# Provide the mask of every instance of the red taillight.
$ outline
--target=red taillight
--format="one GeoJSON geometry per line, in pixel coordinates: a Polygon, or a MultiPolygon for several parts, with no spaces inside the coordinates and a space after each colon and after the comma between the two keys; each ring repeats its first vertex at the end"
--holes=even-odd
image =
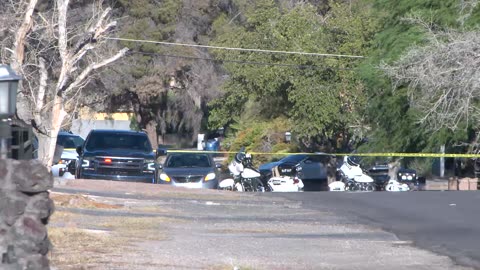
{"type": "Polygon", "coordinates": [[[104,161],[106,163],[110,163],[113,161],[109,158],[105,158],[104,161]]]}
{"type": "Polygon", "coordinates": [[[299,182],[299,180],[296,176],[293,180],[294,184],[298,184],[299,182]]]}

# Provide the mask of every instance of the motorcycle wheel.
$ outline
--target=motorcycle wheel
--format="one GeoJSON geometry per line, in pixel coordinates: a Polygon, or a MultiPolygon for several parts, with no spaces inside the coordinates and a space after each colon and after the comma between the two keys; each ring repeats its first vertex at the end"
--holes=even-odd
{"type": "Polygon", "coordinates": [[[346,185],[345,190],[348,191],[354,191],[354,183],[353,183],[349,181],[346,183],[346,185]]]}
{"type": "Polygon", "coordinates": [[[363,188],[361,183],[355,182],[356,183],[352,184],[353,186],[353,190],[356,191],[363,191],[363,188]]]}
{"type": "Polygon", "coordinates": [[[257,192],[265,192],[265,188],[261,180],[259,179],[255,179],[253,182],[254,188],[255,186],[254,191],[257,192]]]}
{"type": "Polygon", "coordinates": [[[235,183],[234,190],[240,192],[241,192],[245,191],[244,187],[240,182],[236,182],[238,183],[235,183]]]}

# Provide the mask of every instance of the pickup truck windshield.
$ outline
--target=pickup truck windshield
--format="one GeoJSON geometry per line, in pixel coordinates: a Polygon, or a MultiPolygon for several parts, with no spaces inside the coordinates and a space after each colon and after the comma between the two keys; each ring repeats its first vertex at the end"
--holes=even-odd
{"type": "Polygon", "coordinates": [[[110,149],[130,149],[136,151],[151,152],[152,148],[147,136],[142,134],[135,134],[113,133],[93,133],[87,141],[86,148],[89,151],[101,150],[110,149]]]}
{"type": "Polygon", "coordinates": [[[78,147],[83,145],[84,141],[81,137],[77,136],[73,136],[66,135],[68,136],[63,135],[59,135],[57,138],[57,144],[61,145],[65,148],[72,148],[74,149],[78,147]]]}

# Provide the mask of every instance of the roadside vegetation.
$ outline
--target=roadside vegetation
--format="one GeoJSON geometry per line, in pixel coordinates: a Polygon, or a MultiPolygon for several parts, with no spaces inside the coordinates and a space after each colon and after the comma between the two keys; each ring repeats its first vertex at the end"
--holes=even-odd
{"type": "MultiPolygon", "coordinates": [[[[112,0],[94,4],[90,1],[70,2],[67,29],[75,24],[88,26],[91,20],[101,20],[102,10],[112,7],[111,18],[119,22],[115,32],[102,33],[102,37],[114,36],[127,39],[160,41],[255,49],[323,53],[331,56],[301,55],[222,50],[103,39],[107,47],[98,47],[97,53],[74,63],[82,67],[94,62],[95,57],[106,58],[127,47],[130,52],[84,81],[74,83],[79,69],[64,69],[72,80],[64,81],[73,88],[46,89],[44,104],[34,102],[35,98],[26,98],[28,106],[19,107],[19,117],[29,124],[33,121],[36,134],[53,134],[60,124],[68,126],[76,111],[83,107],[96,111],[130,111],[134,113],[133,126],[146,130],[154,144],[162,144],[163,134],[187,134],[193,146],[197,134],[223,128],[228,132],[223,149],[235,151],[242,145],[249,150],[279,153],[290,151],[316,151],[343,152],[353,150],[376,152],[437,152],[444,145],[448,153],[477,153],[480,127],[478,119],[480,87],[474,78],[478,77],[476,57],[480,8],[477,0],[407,0],[402,2],[379,0],[355,1],[329,0],[291,1],[258,0],[138,1],[112,0]],[[287,131],[292,132],[293,140],[289,145],[278,135],[287,131]],[[67,101],[62,109],[54,107],[59,97],[67,101]],[[57,115],[51,115],[53,107],[57,115]]],[[[57,18],[58,12],[54,5],[39,3],[32,16],[32,28],[24,35],[25,62],[11,56],[16,30],[21,29],[26,8],[36,0],[22,0],[20,4],[1,6],[0,12],[9,15],[0,20],[5,27],[0,29],[0,57],[4,63],[15,59],[20,73],[30,71],[23,82],[24,92],[38,98],[43,80],[55,84],[62,73],[60,68],[65,47],[57,48],[56,26],[47,24],[45,18],[57,18]],[[43,59],[55,59],[46,66],[43,59]]],[[[82,44],[81,31],[67,45],[66,52],[82,44]]],[[[279,158],[274,155],[259,159],[279,158]]]]}

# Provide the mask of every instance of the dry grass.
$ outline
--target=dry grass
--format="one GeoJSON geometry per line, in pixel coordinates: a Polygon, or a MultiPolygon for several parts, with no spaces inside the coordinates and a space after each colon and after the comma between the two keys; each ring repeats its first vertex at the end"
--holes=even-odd
{"type": "Polygon", "coordinates": [[[127,241],[135,240],[140,241],[154,240],[157,241],[165,240],[166,236],[163,232],[165,228],[165,223],[181,223],[185,221],[171,218],[153,217],[114,217],[97,224],[98,227],[110,230],[116,233],[117,239],[127,241]]]}
{"type": "Polygon", "coordinates": [[[57,210],[55,210],[49,221],[49,227],[61,227],[76,228],[79,221],[82,220],[82,215],[63,211],[57,210]]]}
{"type": "Polygon", "coordinates": [[[123,207],[119,205],[114,205],[96,201],[90,197],[85,195],[80,194],[76,194],[72,195],[68,194],[50,193],[50,197],[55,203],[55,205],[70,208],[77,208],[100,209],[118,209],[123,207]]]}
{"type": "MultiPolygon", "coordinates": [[[[54,246],[49,255],[52,265],[60,269],[101,269],[101,265],[108,265],[117,258],[126,254],[135,252],[135,242],[148,241],[159,241],[167,239],[164,232],[166,228],[166,223],[180,223],[185,221],[170,218],[154,217],[101,217],[72,213],[65,211],[56,211],[52,216],[48,227],[49,237],[54,246]]],[[[88,203],[87,207],[93,206],[88,203]]]]}
{"type": "Polygon", "coordinates": [[[111,242],[111,237],[105,234],[98,234],[87,232],[81,229],[75,228],[49,228],[49,237],[53,245],[53,248],[50,253],[50,259],[53,265],[59,267],[61,266],[74,267],[74,269],[81,269],[76,267],[81,265],[98,263],[103,259],[103,255],[114,252],[116,247],[111,242]]]}

